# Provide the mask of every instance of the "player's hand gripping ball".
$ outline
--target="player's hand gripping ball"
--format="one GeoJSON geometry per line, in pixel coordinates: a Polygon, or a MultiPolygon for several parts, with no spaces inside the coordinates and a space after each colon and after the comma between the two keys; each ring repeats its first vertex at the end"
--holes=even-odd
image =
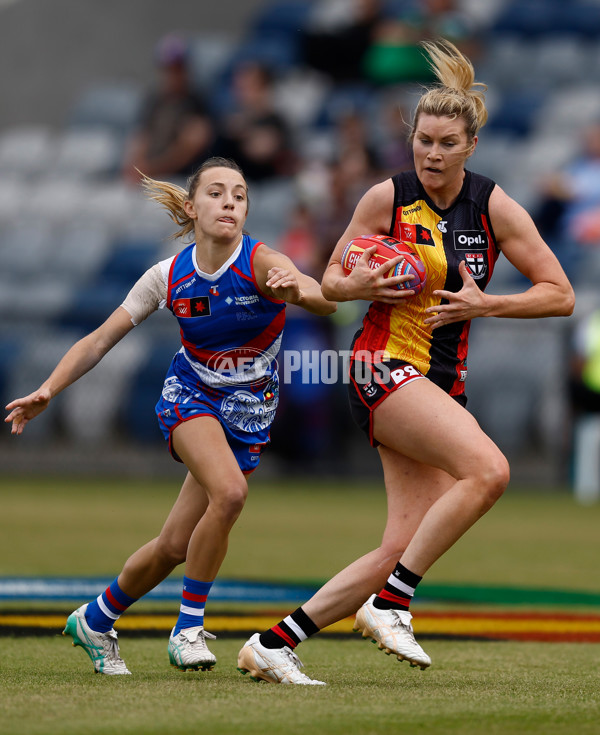
{"type": "Polygon", "coordinates": [[[342,254],[341,263],[344,272],[347,276],[355,267],[358,260],[366,249],[376,245],[378,250],[370,256],[369,267],[374,269],[393,258],[401,255],[405,258],[385,274],[386,278],[402,275],[410,275],[414,278],[395,285],[398,290],[413,290],[416,296],[422,291],[426,283],[427,277],[426,270],[423,262],[411,248],[410,243],[406,243],[384,235],[365,235],[353,239],[346,246],[342,254]]]}

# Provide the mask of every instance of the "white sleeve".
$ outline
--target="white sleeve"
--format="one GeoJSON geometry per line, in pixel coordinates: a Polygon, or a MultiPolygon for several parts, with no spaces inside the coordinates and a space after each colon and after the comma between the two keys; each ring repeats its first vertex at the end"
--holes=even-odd
{"type": "Polygon", "coordinates": [[[129,292],[121,306],[130,313],[132,322],[136,327],[152,313],[158,309],[164,308],[166,304],[168,285],[168,275],[172,258],[154,265],[142,275],[129,292]]]}

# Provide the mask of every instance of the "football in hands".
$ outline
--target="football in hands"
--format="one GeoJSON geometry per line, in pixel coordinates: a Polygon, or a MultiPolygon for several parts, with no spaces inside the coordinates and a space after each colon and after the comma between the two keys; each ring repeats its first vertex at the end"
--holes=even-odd
{"type": "Polygon", "coordinates": [[[352,239],[344,249],[341,260],[341,264],[345,274],[348,275],[355,267],[359,259],[365,250],[373,246],[377,246],[377,250],[371,255],[369,262],[370,268],[375,269],[398,255],[402,255],[404,259],[386,273],[385,278],[403,275],[410,275],[414,278],[395,285],[398,290],[412,290],[416,296],[422,291],[426,283],[427,277],[426,270],[423,262],[412,249],[410,244],[385,235],[365,235],[352,239]]]}

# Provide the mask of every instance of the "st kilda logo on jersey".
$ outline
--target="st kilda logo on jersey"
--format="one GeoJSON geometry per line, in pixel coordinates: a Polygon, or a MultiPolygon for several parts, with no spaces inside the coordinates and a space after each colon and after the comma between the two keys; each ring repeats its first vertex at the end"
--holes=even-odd
{"type": "Polygon", "coordinates": [[[464,254],[466,263],[471,276],[475,279],[483,278],[487,272],[486,253],[478,253],[468,252],[464,254]]]}
{"type": "Polygon", "coordinates": [[[187,318],[192,318],[206,316],[211,315],[210,300],[208,296],[204,296],[185,299],[178,299],[173,302],[173,312],[176,317],[187,318]]]}

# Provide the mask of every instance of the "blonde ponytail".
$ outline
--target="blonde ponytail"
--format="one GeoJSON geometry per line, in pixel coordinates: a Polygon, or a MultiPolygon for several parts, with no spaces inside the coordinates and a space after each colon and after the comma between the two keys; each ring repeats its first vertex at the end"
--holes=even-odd
{"type": "Polygon", "coordinates": [[[475,81],[474,65],[453,44],[442,39],[436,42],[425,41],[421,44],[430,57],[430,66],[440,84],[427,90],[420,99],[415,112],[410,138],[412,140],[420,114],[425,114],[464,119],[468,140],[472,141],[487,120],[487,110],[485,104],[485,95],[486,85],[475,81]]]}
{"type": "Polygon", "coordinates": [[[159,181],[142,174],[141,185],[147,197],[163,206],[171,219],[179,228],[176,232],[171,235],[168,239],[175,239],[186,236],[194,233],[194,222],[186,213],[184,207],[184,202],[189,198],[187,193],[182,187],[163,181],[159,181]]]}

